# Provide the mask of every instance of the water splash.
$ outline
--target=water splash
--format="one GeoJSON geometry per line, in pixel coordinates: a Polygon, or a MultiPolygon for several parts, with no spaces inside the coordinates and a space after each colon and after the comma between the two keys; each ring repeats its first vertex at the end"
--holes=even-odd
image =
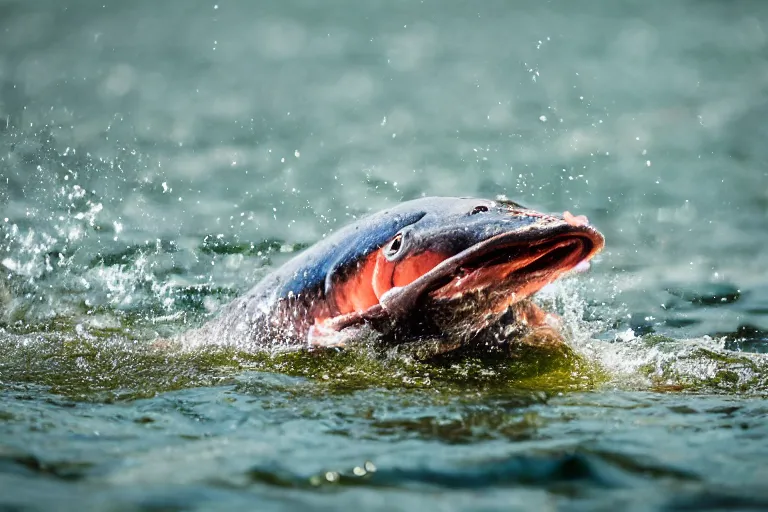
{"type": "Polygon", "coordinates": [[[567,279],[551,284],[539,298],[547,307],[559,312],[571,346],[577,354],[598,365],[606,372],[607,385],[627,389],[650,389],[674,391],[699,391],[733,393],[762,394],[768,392],[768,355],[731,349],[734,345],[729,336],[678,339],[656,334],[639,335],[630,328],[624,328],[620,319],[627,314],[624,308],[595,308],[582,297],[589,296],[589,288],[595,286],[610,287],[618,278],[605,279],[567,279]]]}

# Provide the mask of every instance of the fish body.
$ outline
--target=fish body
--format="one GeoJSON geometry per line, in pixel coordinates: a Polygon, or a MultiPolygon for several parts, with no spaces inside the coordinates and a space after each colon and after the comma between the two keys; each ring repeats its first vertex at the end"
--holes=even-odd
{"type": "Polygon", "coordinates": [[[208,342],[260,348],[291,347],[342,347],[356,341],[374,339],[381,346],[419,346],[421,357],[430,357],[472,344],[487,344],[491,332],[496,344],[508,344],[532,329],[548,326],[550,317],[529,300],[537,290],[592,258],[604,245],[604,237],[581,216],[544,214],[507,201],[451,197],[429,197],[408,201],[365,217],[336,231],[276,269],[249,291],[224,308],[218,316],[196,332],[208,342]]]}

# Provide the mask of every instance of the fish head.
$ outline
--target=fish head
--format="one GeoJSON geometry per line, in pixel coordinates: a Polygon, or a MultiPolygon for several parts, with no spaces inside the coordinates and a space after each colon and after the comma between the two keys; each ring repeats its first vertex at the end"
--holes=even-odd
{"type": "Polygon", "coordinates": [[[501,315],[511,307],[528,299],[540,289],[566,273],[584,265],[604,247],[604,237],[583,217],[570,214],[545,214],[508,201],[467,198],[428,198],[404,204],[411,208],[419,208],[419,214],[410,217],[413,221],[401,226],[354,266],[354,271],[340,272],[346,278],[335,281],[329,292],[336,304],[339,317],[351,321],[358,318],[385,318],[391,322],[432,314],[439,309],[444,325],[450,327],[452,315],[465,326],[472,325],[472,317],[487,318],[501,315]]]}

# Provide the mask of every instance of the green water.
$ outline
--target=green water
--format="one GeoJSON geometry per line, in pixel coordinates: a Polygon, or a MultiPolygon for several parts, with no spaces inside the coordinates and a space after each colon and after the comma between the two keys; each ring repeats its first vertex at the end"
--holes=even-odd
{"type": "Polygon", "coordinates": [[[618,510],[729,510],[767,507],[768,280],[768,4],[756,1],[602,2],[402,1],[388,2],[29,2],[4,0],[0,10],[0,510],[618,510]],[[371,358],[363,352],[267,355],[233,348],[160,349],[151,342],[194,328],[289,257],[359,215],[423,195],[505,196],[540,210],[583,214],[606,235],[607,246],[588,272],[543,289],[538,301],[563,317],[569,348],[553,352],[522,352],[511,361],[459,359],[431,365],[371,358]]]}

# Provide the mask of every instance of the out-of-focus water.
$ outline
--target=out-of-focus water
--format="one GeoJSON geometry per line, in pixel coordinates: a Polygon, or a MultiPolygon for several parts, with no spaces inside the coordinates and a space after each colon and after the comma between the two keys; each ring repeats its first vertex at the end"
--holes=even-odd
{"type": "Polygon", "coordinates": [[[768,4],[756,1],[602,2],[403,1],[389,2],[28,2],[0,0],[0,506],[9,510],[272,510],[361,508],[389,510],[722,509],[767,508],[765,395],[768,390],[768,93],[768,4]],[[578,361],[571,366],[490,367],[471,361],[448,367],[373,362],[346,355],[274,358],[224,349],[162,353],[148,343],[198,325],[287,257],[362,213],[422,195],[506,196],[537,209],[584,214],[606,235],[607,247],[588,273],[556,284],[540,297],[563,316],[578,361]]]}

